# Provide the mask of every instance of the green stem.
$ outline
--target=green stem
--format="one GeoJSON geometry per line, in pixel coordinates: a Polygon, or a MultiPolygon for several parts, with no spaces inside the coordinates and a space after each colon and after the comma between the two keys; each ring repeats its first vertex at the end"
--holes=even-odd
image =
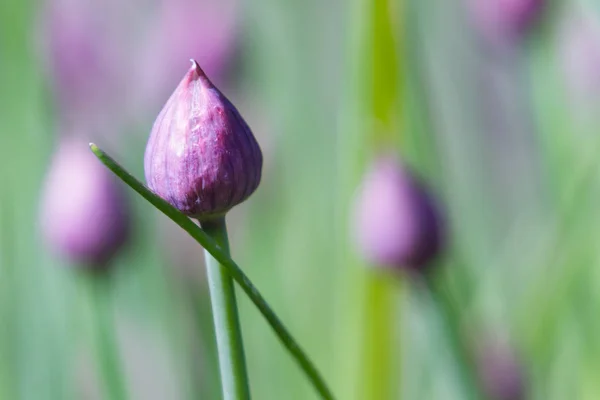
{"type": "Polygon", "coordinates": [[[128,398],[126,388],[121,369],[121,363],[117,341],[115,335],[114,314],[111,306],[110,285],[109,276],[92,275],[82,277],[87,280],[90,298],[92,317],[92,330],[94,354],[98,371],[101,379],[101,384],[105,399],[116,400],[125,400],[128,398]]]}
{"type": "MultiPolygon", "coordinates": [[[[221,265],[209,252],[205,251],[206,266],[215,328],[223,394],[226,400],[250,399],[250,393],[247,375],[243,345],[234,289],[233,281],[226,268],[221,265]]],[[[224,216],[210,221],[201,222],[201,226],[206,233],[213,238],[223,251],[229,254],[229,246],[226,226],[224,216]]]]}
{"type": "Polygon", "coordinates": [[[440,283],[436,281],[432,274],[425,274],[423,280],[434,308],[443,326],[443,331],[450,341],[450,345],[457,364],[460,376],[469,399],[482,399],[483,397],[478,377],[475,363],[472,357],[472,352],[463,333],[461,323],[461,318],[455,305],[440,283]]]}
{"type": "Polygon", "coordinates": [[[267,321],[281,342],[302,369],[323,399],[334,399],[333,395],[322,377],[314,365],[254,285],[241,269],[219,245],[205,232],[197,226],[194,222],[163,199],[153,193],[124,169],[109,156],[95,145],[90,143],[91,150],[99,159],[107,167],[124,182],[193,237],[200,245],[226,269],[231,276],[239,285],[267,321]]]}
{"type": "Polygon", "coordinates": [[[0,271],[2,278],[0,285],[0,316],[3,322],[0,332],[0,354],[4,354],[0,360],[0,398],[17,398],[15,372],[16,368],[15,345],[15,338],[17,338],[17,331],[15,327],[18,313],[17,308],[20,304],[16,295],[15,263],[13,249],[15,248],[13,227],[15,226],[13,198],[7,195],[13,191],[9,190],[2,195],[0,202],[0,271]]]}
{"type": "Polygon", "coordinates": [[[394,359],[398,357],[395,339],[396,335],[395,325],[397,321],[395,315],[394,293],[397,289],[397,285],[392,285],[384,277],[373,274],[366,276],[364,302],[365,310],[363,326],[364,334],[362,371],[360,375],[364,382],[364,388],[363,399],[389,399],[394,398],[392,392],[394,382],[398,383],[398,379],[394,379],[394,359]]]}

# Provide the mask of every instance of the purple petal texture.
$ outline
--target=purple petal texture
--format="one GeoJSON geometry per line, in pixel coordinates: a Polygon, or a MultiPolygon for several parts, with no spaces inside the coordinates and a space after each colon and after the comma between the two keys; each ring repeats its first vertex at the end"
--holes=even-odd
{"type": "Polygon", "coordinates": [[[209,80],[196,62],[192,60],[192,66],[167,102],[154,123],[146,149],[144,163],[146,180],[150,189],[187,215],[201,220],[226,213],[229,209],[245,200],[254,192],[260,182],[262,166],[262,153],[249,127],[232,104],[209,80]]]}
{"type": "Polygon", "coordinates": [[[494,43],[511,43],[523,36],[531,27],[538,18],[543,10],[546,2],[545,0],[468,0],[472,18],[476,27],[486,39],[494,43]]]}
{"type": "Polygon", "coordinates": [[[375,265],[392,268],[406,268],[418,270],[424,267],[440,252],[442,245],[442,221],[438,210],[431,197],[424,188],[394,156],[385,156],[376,160],[367,173],[356,197],[353,212],[355,237],[359,249],[365,259],[375,265]]]}
{"type": "Polygon", "coordinates": [[[127,240],[129,232],[129,217],[127,205],[119,184],[108,170],[93,156],[85,142],[71,138],[65,138],[61,142],[52,162],[42,194],[40,216],[42,234],[51,250],[76,264],[100,267],[106,265],[127,240]]]}
{"type": "Polygon", "coordinates": [[[572,10],[567,16],[560,30],[559,43],[559,52],[561,64],[565,75],[567,87],[574,99],[585,103],[600,98],[600,21],[594,9],[586,9],[581,6],[572,10]]]}

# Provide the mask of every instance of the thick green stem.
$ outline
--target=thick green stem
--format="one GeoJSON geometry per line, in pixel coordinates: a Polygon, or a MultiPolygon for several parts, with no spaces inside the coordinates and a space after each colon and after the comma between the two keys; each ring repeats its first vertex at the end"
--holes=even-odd
{"type": "Polygon", "coordinates": [[[97,367],[97,372],[100,376],[102,389],[104,395],[103,399],[118,400],[126,400],[128,397],[121,366],[117,341],[115,335],[114,314],[111,305],[109,276],[97,276],[92,275],[83,277],[87,282],[89,291],[92,315],[92,330],[94,354],[97,367]]]}
{"type": "MultiPolygon", "coordinates": [[[[207,251],[205,251],[206,266],[212,306],[222,385],[224,400],[241,400],[250,399],[250,392],[248,382],[242,338],[238,315],[233,279],[226,269],[207,251]]],[[[229,254],[229,246],[225,218],[221,217],[201,223],[203,230],[212,237],[223,251],[229,254]]]]}

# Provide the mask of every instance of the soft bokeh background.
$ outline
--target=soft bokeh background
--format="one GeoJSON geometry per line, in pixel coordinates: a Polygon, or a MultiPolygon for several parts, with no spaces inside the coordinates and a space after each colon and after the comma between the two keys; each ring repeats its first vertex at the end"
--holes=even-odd
{"type": "MultiPolygon", "coordinates": [[[[368,0],[340,1],[204,0],[150,1],[84,0],[0,1],[0,399],[94,399],[103,397],[93,360],[94,313],[90,311],[90,296],[75,269],[45,246],[39,227],[39,200],[48,167],[60,138],[69,135],[99,144],[141,180],[145,142],[155,116],[188,67],[188,58],[195,57],[244,115],[262,147],[265,160],[263,183],[249,201],[233,210],[228,217],[234,259],[238,261],[318,366],[340,399],[465,398],[468,394],[458,372],[445,325],[427,296],[403,276],[381,275],[366,269],[351,240],[348,206],[368,162],[382,149],[394,148],[429,184],[442,201],[450,224],[449,247],[439,265],[441,280],[458,306],[454,316],[474,347],[490,342],[508,343],[519,360],[529,399],[599,398],[597,372],[600,367],[600,214],[597,207],[600,199],[600,3],[591,0],[548,1],[533,23],[515,33],[498,32],[494,18],[502,18],[503,7],[482,16],[471,1],[368,0]]],[[[201,247],[129,189],[133,227],[129,246],[114,260],[107,303],[116,323],[116,332],[131,399],[219,398],[220,387],[201,247]]],[[[238,293],[252,392],[255,399],[311,399],[317,396],[251,303],[238,293]]]]}

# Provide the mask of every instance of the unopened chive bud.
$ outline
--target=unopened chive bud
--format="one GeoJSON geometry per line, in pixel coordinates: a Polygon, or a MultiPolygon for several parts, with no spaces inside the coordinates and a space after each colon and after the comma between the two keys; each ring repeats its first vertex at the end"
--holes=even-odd
{"type": "Polygon", "coordinates": [[[538,20],[546,5],[546,0],[469,0],[470,11],[471,16],[476,27],[486,39],[494,43],[512,43],[518,40],[530,31],[535,22],[538,20]]]}
{"type": "Polygon", "coordinates": [[[118,183],[112,175],[88,150],[87,143],[71,138],[62,140],[54,156],[43,190],[41,199],[40,220],[42,233],[50,249],[74,264],[93,267],[104,267],[117,252],[123,247],[129,235],[130,223],[128,208],[125,198],[118,183]]]}
{"type": "Polygon", "coordinates": [[[440,213],[431,196],[424,187],[398,159],[393,156],[385,156],[376,160],[365,176],[355,200],[353,212],[355,237],[359,250],[367,261],[375,265],[391,268],[404,268],[414,270],[420,270],[427,266],[439,253],[443,244],[443,225],[440,213]]]}
{"type": "Polygon", "coordinates": [[[477,365],[482,387],[487,397],[494,400],[520,400],[526,398],[525,382],[523,369],[514,350],[507,341],[496,337],[486,338],[486,342],[481,344],[477,352],[477,365]]]}
{"type": "Polygon", "coordinates": [[[250,129],[235,107],[209,80],[194,60],[191,67],[167,102],[154,123],[146,149],[144,163],[146,180],[150,189],[184,213],[201,221],[221,216],[233,207],[248,198],[256,189],[260,181],[262,166],[262,153],[250,129]]]}

